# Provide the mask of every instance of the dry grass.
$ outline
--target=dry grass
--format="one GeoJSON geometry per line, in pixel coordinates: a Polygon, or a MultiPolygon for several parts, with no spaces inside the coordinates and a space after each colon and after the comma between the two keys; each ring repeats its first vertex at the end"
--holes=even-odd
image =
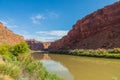
{"type": "Polygon", "coordinates": [[[0,64],[5,64],[5,63],[0,55],[0,64]]]}
{"type": "Polygon", "coordinates": [[[0,74],[0,80],[15,80],[10,77],[11,76],[6,75],[0,74]]]}

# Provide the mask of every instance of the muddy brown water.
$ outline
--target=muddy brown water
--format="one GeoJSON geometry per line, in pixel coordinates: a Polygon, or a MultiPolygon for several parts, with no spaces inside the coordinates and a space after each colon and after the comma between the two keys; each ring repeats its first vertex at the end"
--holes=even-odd
{"type": "Polygon", "coordinates": [[[52,54],[48,54],[46,53],[45,55],[42,53],[37,52],[32,54],[34,58],[40,60],[46,68],[50,73],[56,74],[61,77],[65,80],[120,80],[120,60],[118,59],[111,59],[97,58],[87,57],[83,57],[67,55],[52,54]]]}

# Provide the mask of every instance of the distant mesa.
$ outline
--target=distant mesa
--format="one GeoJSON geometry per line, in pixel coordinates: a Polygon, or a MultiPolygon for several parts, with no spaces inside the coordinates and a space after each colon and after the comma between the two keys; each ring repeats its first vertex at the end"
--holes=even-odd
{"type": "Polygon", "coordinates": [[[31,50],[47,50],[51,43],[49,42],[44,42],[38,41],[34,39],[28,39],[30,40],[26,40],[26,41],[30,47],[31,50]]]}
{"type": "Polygon", "coordinates": [[[78,22],[74,25],[73,26],[72,30],[69,31],[66,37],[65,35],[63,38],[56,41],[50,44],[52,45],[48,48],[51,50],[69,49],[90,49],[105,48],[109,48],[120,47],[120,1],[117,2],[111,5],[106,6],[103,8],[96,11],[91,14],[88,15],[82,19],[77,21],[78,22]]]}
{"type": "Polygon", "coordinates": [[[37,41],[34,39],[28,39],[30,40],[26,40],[26,41],[30,47],[31,50],[43,50],[44,48],[44,47],[42,43],[43,42],[37,41]]]}
{"type": "Polygon", "coordinates": [[[25,41],[23,36],[21,36],[12,32],[11,30],[7,29],[6,25],[5,27],[0,21],[0,44],[9,44],[14,45],[18,43],[23,42],[25,41]]]}

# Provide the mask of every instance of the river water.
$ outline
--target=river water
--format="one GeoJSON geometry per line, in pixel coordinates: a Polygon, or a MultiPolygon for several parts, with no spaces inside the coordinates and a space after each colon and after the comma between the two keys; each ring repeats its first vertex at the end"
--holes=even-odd
{"type": "Polygon", "coordinates": [[[95,58],[89,57],[83,57],[67,55],[51,54],[45,54],[37,52],[32,54],[34,58],[40,60],[46,68],[50,73],[56,74],[61,77],[65,80],[120,80],[120,60],[114,59],[95,58]]]}

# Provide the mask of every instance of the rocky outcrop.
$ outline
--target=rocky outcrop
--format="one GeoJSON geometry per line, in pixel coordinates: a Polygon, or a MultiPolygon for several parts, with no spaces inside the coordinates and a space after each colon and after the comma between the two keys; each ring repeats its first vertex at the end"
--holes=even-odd
{"type": "Polygon", "coordinates": [[[6,28],[0,21],[0,44],[9,44],[13,45],[21,42],[24,42],[24,37],[16,34],[11,31],[8,29],[7,30],[7,26],[6,28]]]}
{"type": "Polygon", "coordinates": [[[117,2],[111,5],[107,6],[106,6],[102,9],[100,9],[96,11],[91,14],[88,15],[81,20],[78,20],[76,24],[74,26],[73,24],[73,29],[69,31],[69,33],[61,39],[54,42],[53,42],[49,48],[50,49],[56,49],[54,50],[63,49],[72,49],[79,48],[88,49],[105,48],[109,48],[120,47],[120,1],[118,2],[117,2]]]}
{"type": "Polygon", "coordinates": [[[31,40],[26,40],[26,41],[30,47],[31,50],[47,50],[51,43],[49,42],[44,42],[38,41],[34,39],[29,39],[31,40]]]}
{"type": "Polygon", "coordinates": [[[26,41],[30,47],[31,50],[43,50],[44,48],[43,43],[39,41],[33,40],[35,39],[29,39],[31,40],[26,40],[26,41]]]}
{"type": "Polygon", "coordinates": [[[47,50],[51,44],[51,42],[43,42],[44,50],[47,50]]]}

